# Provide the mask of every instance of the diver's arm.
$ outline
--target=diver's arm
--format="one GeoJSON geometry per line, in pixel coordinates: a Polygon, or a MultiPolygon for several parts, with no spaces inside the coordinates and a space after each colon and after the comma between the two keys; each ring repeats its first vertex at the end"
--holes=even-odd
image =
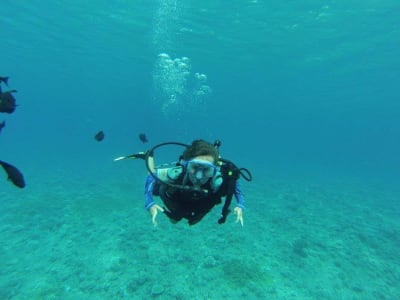
{"type": "Polygon", "coordinates": [[[245,200],[244,195],[241,189],[241,187],[239,181],[236,181],[235,184],[235,189],[234,194],[237,201],[237,205],[236,206],[241,208],[244,209],[245,209],[245,200]]]}
{"type": "Polygon", "coordinates": [[[234,213],[236,216],[236,221],[237,223],[239,222],[243,227],[243,212],[245,205],[245,201],[244,196],[241,190],[240,185],[238,181],[236,181],[235,184],[235,190],[234,192],[237,203],[236,207],[234,209],[234,213]]]}
{"type": "Polygon", "coordinates": [[[157,226],[156,216],[157,216],[158,211],[163,212],[164,212],[164,209],[155,203],[153,197],[153,192],[154,186],[156,179],[150,174],[149,174],[146,179],[145,188],[145,207],[149,212],[152,218],[152,222],[154,226],[157,226]]]}
{"type": "Polygon", "coordinates": [[[155,204],[154,200],[153,199],[153,190],[155,182],[156,181],[154,177],[150,174],[149,174],[146,179],[145,186],[145,208],[148,209],[155,204]]]}
{"type": "Polygon", "coordinates": [[[156,179],[154,176],[156,172],[155,167],[154,161],[153,152],[146,152],[149,153],[147,162],[149,169],[153,174],[149,174],[146,179],[145,186],[145,208],[148,209],[155,204],[154,200],[153,199],[153,190],[156,179]]]}

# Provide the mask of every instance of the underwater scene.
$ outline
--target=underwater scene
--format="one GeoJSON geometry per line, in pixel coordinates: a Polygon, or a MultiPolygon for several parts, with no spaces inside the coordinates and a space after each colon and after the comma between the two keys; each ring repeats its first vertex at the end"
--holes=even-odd
{"type": "Polygon", "coordinates": [[[45,0],[39,1],[1,0],[0,103],[0,300],[29,299],[160,299],[165,300],[276,299],[371,299],[400,300],[400,116],[399,86],[400,76],[400,2],[396,0],[369,1],[187,0],[45,0]]]}

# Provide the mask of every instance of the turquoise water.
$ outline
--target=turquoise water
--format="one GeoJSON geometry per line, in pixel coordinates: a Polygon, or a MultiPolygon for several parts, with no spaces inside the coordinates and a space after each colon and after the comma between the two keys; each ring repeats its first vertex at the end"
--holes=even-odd
{"type": "Polygon", "coordinates": [[[25,189],[18,189],[6,180],[0,180],[0,299],[400,299],[400,211],[399,207],[400,151],[400,103],[398,99],[400,26],[398,1],[176,1],[171,0],[103,1],[3,1],[1,5],[0,31],[1,37],[0,76],[10,76],[9,89],[17,89],[15,96],[19,105],[13,115],[0,114],[7,124],[0,134],[0,159],[18,166],[24,174],[27,184],[25,189]],[[146,171],[141,161],[113,162],[113,158],[146,149],[164,141],[188,142],[198,138],[222,141],[221,154],[252,171],[255,180],[243,183],[247,204],[242,229],[230,215],[225,225],[216,224],[221,207],[217,207],[200,223],[191,228],[184,223],[171,224],[163,214],[158,216],[159,227],[153,228],[148,214],[144,209],[143,185],[146,171]],[[99,144],[92,138],[100,129],[105,132],[105,140],[99,144]],[[137,137],[142,131],[147,134],[150,144],[143,145],[137,137]]]}

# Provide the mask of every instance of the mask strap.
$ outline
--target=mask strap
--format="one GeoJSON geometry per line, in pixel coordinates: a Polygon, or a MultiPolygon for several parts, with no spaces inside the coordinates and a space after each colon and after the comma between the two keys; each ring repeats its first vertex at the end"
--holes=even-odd
{"type": "MultiPolygon", "coordinates": [[[[182,183],[182,185],[185,185],[183,186],[187,185],[188,181],[188,173],[185,171],[185,173],[182,183]]],[[[186,169],[184,166],[184,170],[186,169]]]]}

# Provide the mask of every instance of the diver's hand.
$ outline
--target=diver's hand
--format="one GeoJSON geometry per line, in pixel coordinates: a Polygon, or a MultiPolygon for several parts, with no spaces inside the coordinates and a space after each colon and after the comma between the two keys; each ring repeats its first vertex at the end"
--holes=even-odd
{"type": "Polygon", "coordinates": [[[234,209],[234,213],[236,216],[236,223],[238,223],[239,222],[243,228],[243,209],[239,207],[235,207],[234,209]]]}
{"type": "Polygon", "coordinates": [[[164,212],[164,209],[158,205],[156,204],[154,204],[154,205],[150,207],[149,211],[151,215],[152,219],[152,222],[154,226],[157,226],[156,215],[157,217],[158,211],[163,212],[164,212]]]}

